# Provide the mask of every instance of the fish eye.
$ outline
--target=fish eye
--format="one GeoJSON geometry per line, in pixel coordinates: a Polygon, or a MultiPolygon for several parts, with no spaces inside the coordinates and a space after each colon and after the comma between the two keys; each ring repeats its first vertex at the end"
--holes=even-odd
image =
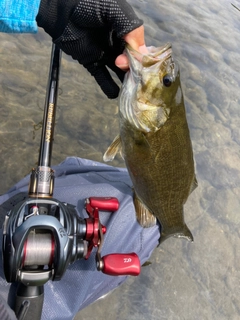
{"type": "Polygon", "coordinates": [[[163,83],[165,87],[170,87],[172,83],[172,76],[170,74],[166,74],[163,78],[163,83]]]}

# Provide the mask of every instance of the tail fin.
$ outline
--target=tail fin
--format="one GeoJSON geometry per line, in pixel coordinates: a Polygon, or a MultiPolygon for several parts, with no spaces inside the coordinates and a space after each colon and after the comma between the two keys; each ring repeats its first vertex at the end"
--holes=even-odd
{"type": "Polygon", "coordinates": [[[191,232],[185,223],[183,226],[170,228],[165,230],[163,228],[162,230],[160,238],[159,243],[160,244],[166,240],[168,238],[172,236],[178,238],[183,238],[189,241],[193,242],[194,240],[193,236],[191,232]]]}

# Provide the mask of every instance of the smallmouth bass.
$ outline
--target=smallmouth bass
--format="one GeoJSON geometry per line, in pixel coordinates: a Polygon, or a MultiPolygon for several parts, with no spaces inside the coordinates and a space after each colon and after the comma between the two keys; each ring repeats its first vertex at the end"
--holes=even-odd
{"type": "Polygon", "coordinates": [[[119,99],[120,133],[114,140],[104,155],[104,161],[111,161],[119,151],[123,157],[134,187],[134,203],[138,222],[144,227],[150,227],[156,224],[156,217],[161,225],[161,232],[160,243],[171,236],[181,237],[193,242],[193,236],[184,221],[183,207],[189,195],[197,186],[197,182],[194,170],[194,162],[191,141],[185,111],[184,101],[180,81],[180,71],[172,56],[172,50],[171,43],[159,48],[149,47],[149,54],[141,54],[128,47],[125,50],[130,62],[130,71],[126,74],[120,94],[119,99]]]}

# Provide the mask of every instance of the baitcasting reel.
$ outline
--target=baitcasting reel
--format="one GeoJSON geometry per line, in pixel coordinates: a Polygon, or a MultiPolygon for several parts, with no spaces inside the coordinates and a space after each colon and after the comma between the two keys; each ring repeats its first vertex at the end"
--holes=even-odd
{"type": "Polygon", "coordinates": [[[88,259],[94,247],[97,247],[96,260],[98,270],[111,275],[138,275],[140,272],[140,263],[136,253],[126,254],[110,254],[101,258],[101,249],[103,242],[103,235],[106,231],[105,227],[101,225],[99,218],[99,210],[110,211],[117,211],[119,204],[117,198],[97,198],[91,197],[86,199],[85,208],[90,218],[83,219],[78,216],[74,206],[66,203],[62,203],[54,199],[40,199],[30,198],[25,201],[19,203],[6,215],[3,230],[3,261],[5,277],[8,282],[20,282],[27,286],[37,286],[45,284],[49,280],[60,280],[69,264],[71,264],[75,261],[82,258],[88,259]],[[48,212],[46,215],[46,208],[48,208],[48,212]]]}

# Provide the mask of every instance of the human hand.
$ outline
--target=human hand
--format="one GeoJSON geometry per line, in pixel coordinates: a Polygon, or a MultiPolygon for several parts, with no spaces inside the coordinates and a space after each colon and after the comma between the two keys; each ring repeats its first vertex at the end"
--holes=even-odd
{"type": "Polygon", "coordinates": [[[123,81],[125,72],[123,70],[127,68],[127,58],[121,55],[125,46],[125,41],[129,43],[133,48],[144,46],[144,36],[143,21],[138,18],[129,4],[124,0],[72,0],[68,1],[62,0],[41,0],[39,12],[36,18],[39,27],[43,27],[46,32],[53,38],[53,42],[57,44],[64,52],[70,55],[87,69],[95,79],[105,94],[110,98],[117,98],[119,91],[119,87],[112,78],[107,67],[114,71],[120,80],[123,81]]]}
{"type": "MultiPolygon", "coordinates": [[[[124,40],[131,46],[131,48],[142,53],[147,53],[148,51],[145,44],[144,32],[144,28],[145,27],[141,26],[140,27],[132,31],[124,36],[124,40]]],[[[129,62],[127,57],[125,54],[121,54],[116,58],[115,63],[117,67],[122,69],[123,70],[128,70],[129,68],[129,62]]]]}

